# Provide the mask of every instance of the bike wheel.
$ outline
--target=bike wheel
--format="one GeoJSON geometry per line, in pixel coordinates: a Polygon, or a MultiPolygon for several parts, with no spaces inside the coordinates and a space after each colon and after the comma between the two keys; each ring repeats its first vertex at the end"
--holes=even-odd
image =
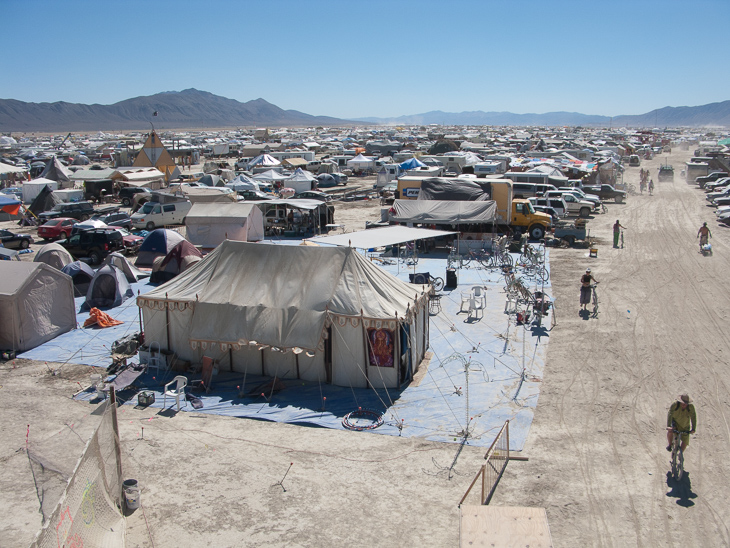
{"type": "Polygon", "coordinates": [[[678,452],[679,454],[677,458],[677,481],[681,481],[684,474],[684,452],[681,447],[678,452]]]}
{"type": "Polygon", "coordinates": [[[676,447],[674,447],[671,456],[671,471],[672,477],[676,479],[677,478],[678,470],[678,456],[677,454],[678,452],[676,447]]]}
{"type": "Polygon", "coordinates": [[[433,286],[435,291],[440,291],[443,289],[444,285],[444,281],[443,279],[439,277],[434,277],[436,278],[432,278],[432,280],[433,286]]]}
{"type": "Polygon", "coordinates": [[[465,267],[469,265],[471,262],[471,258],[466,256],[462,256],[460,261],[461,267],[465,267]]]}
{"type": "Polygon", "coordinates": [[[545,267],[543,266],[537,270],[537,275],[543,282],[547,282],[549,279],[549,270],[545,267]]]}

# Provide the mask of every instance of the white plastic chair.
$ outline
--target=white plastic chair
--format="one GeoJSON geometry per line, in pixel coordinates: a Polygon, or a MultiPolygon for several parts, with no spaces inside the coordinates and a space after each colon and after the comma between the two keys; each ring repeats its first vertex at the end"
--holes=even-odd
{"type": "Polygon", "coordinates": [[[474,319],[479,318],[479,312],[482,311],[482,317],[483,315],[483,308],[481,300],[476,297],[472,295],[469,300],[469,309],[468,316],[471,320],[472,316],[472,312],[474,315],[474,319]]]}
{"type": "Polygon", "coordinates": [[[155,341],[152,342],[150,342],[149,349],[149,357],[147,363],[147,369],[148,371],[153,368],[156,369],[158,375],[161,366],[162,366],[161,362],[162,360],[160,344],[155,341]]]}
{"type": "Polygon", "coordinates": [[[182,396],[186,406],[187,402],[185,398],[185,388],[187,385],[188,379],[184,376],[176,376],[173,380],[164,386],[163,409],[166,408],[166,399],[168,396],[175,399],[178,412],[180,409],[180,397],[182,396]],[[170,390],[171,385],[175,385],[176,386],[170,390]]]}
{"type": "Polygon", "coordinates": [[[460,312],[463,312],[464,305],[466,304],[468,305],[472,296],[473,295],[469,292],[462,291],[461,294],[460,312]]]}
{"type": "Polygon", "coordinates": [[[486,289],[480,286],[474,286],[472,289],[474,297],[477,299],[480,304],[482,309],[486,308],[486,289]]]}

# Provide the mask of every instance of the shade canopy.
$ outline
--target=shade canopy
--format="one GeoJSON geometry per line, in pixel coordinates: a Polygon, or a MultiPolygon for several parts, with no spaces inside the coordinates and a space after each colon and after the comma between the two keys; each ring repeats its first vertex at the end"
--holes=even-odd
{"type": "Polygon", "coordinates": [[[398,226],[386,227],[330,236],[317,237],[307,240],[314,243],[366,249],[381,247],[419,240],[455,234],[455,232],[398,226]]]}
{"type": "Polygon", "coordinates": [[[496,201],[480,201],[476,202],[429,200],[395,200],[393,207],[389,215],[390,221],[419,224],[446,224],[450,225],[490,223],[496,221],[496,201]]]}

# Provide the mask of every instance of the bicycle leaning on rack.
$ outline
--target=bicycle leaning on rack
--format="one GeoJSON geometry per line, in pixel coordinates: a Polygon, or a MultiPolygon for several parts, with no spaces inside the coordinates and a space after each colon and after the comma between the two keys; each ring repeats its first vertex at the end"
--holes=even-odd
{"type": "Polygon", "coordinates": [[[682,434],[691,433],[688,431],[679,431],[674,424],[671,429],[673,433],[673,438],[671,448],[671,471],[672,475],[676,481],[680,481],[684,473],[684,459],[681,441],[682,434]]]}

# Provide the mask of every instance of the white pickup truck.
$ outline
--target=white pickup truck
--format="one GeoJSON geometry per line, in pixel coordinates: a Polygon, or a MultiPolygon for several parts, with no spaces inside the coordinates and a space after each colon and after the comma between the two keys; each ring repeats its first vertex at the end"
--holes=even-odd
{"type": "Polygon", "coordinates": [[[568,191],[548,191],[545,195],[546,198],[562,197],[566,204],[568,209],[568,213],[572,215],[578,215],[582,217],[588,217],[593,210],[595,206],[592,202],[584,200],[580,200],[572,193],[568,191]]]}

